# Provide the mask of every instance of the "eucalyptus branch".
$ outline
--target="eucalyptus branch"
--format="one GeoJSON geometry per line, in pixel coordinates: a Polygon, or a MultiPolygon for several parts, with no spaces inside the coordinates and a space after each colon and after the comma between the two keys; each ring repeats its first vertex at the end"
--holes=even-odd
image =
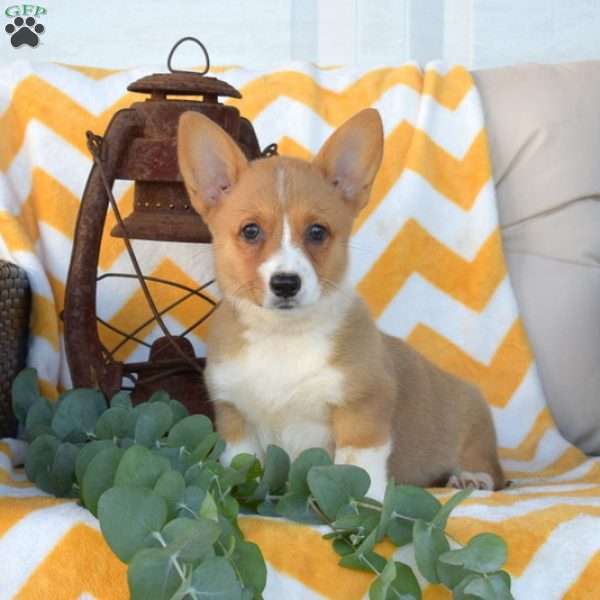
{"type": "Polygon", "coordinates": [[[510,599],[510,575],[501,570],[507,556],[506,544],[494,534],[479,534],[463,545],[444,529],[450,512],[467,494],[459,491],[442,506],[432,494],[418,487],[389,485],[383,505],[368,498],[369,478],[364,470],[352,465],[334,465],[326,450],[313,448],[302,452],[292,464],[283,449],[269,445],[262,465],[251,455],[238,455],[227,468],[217,462],[224,445],[206,416],[189,416],[184,406],[163,392],[156,392],[149,401],[133,407],[129,394],[119,393],[108,404],[98,390],[72,390],[53,406],[39,392],[35,371],[28,369],[19,374],[13,386],[13,408],[29,445],[24,466],[29,479],[45,491],[60,497],[79,497],[83,505],[99,518],[102,533],[115,554],[128,565],[128,580],[132,597],[148,600],[217,597],[261,597],[266,584],[266,565],[258,547],[243,539],[237,521],[239,503],[262,514],[276,514],[287,519],[326,525],[342,563],[353,568],[364,568],[375,575],[372,598],[421,598],[421,591],[413,570],[391,558],[383,569],[385,559],[374,550],[376,542],[386,536],[399,546],[413,542],[417,566],[425,579],[451,587],[458,598],[472,596],[484,585],[489,598],[510,599]],[[447,539],[453,540],[459,548],[451,550],[447,539]],[[147,545],[154,538],[160,547],[147,545]]]}

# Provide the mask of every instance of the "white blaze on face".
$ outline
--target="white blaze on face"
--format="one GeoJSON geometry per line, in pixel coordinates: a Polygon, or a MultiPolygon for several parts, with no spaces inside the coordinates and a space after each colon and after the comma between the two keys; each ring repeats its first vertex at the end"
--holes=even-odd
{"type": "MultiPolygon", "coordinates": [[[[300,247],[293,244],[291,228],[287,216],[284,212],[281,242],[279,249],[259,267],[259,272],[263,280],[266,291],[262,305],[267,308],[275,308],[282,303],[282,299],[277,297],[270,288],[270,281],[272,276],[277,273],[295,274],[301,279],[301,287],[297,294],[286,301],[287,308],[311,305],[319,300],[321,293],[318,277],[311,262],[300,247]]],[[[285,207],[286,201],[286,188],[285,171],[282,167],[276,170],[276,187],[279,200],[285,207]]]]}
{"type": "Polygon", "coordinates": [[[300,289],[296,295],[287,301],[295,307],[308,306],[318,301],[321,295],[321,291],[317,275],[311,262],[304,253],[302,249],[293,244],[290,226],[287,217],[284,217],[281,245],[277,251],[259,267],[259,272],[263,280],[266,292],[262,305],[267,308],[276,308],[283,300],[277,297],[270,288],[270,281],[272,276],[277,273],[295,274],[299,276],[301,283],[300,289]]]}

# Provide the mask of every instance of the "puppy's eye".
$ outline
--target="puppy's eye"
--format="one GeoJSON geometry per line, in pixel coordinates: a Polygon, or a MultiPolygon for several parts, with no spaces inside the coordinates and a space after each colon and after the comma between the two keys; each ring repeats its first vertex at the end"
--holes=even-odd
{"type": "Polygon", "coordinates": [[[319,224],[313,224],[308,228],[306,232],[306,236],[307,240],[313,243],[319,244],[323,242],[327,237],[328,233],[327,229],[323,226],[319,224]]]}
{"type": "Polygon", "coordinates": [[[261,230],[259,226],[255,223],[249,223],[242,228],[241,233],[241,237],[246,241],[252,243],[258,241],[261,234],[261,230]]]}

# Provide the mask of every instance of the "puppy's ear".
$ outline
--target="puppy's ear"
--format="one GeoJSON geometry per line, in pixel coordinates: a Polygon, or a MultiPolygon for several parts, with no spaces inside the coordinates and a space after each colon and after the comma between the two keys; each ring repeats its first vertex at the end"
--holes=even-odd
{"type": "Polygon", "coordinates": [[[343,195],[357,211],[364,207],[368,200],[371,187],[380,165],[383,152],[383,127],[378,111],[370,108],[361,111],[340,126],[327,140],[314,160],[314,164],[319,167],[331,183],[340,189],[343,195]]]}
{"type": "Polygon", "coordinates": [[[178,125],[177,148],[179,167],[193,207],[204,217],[209,213],[211,209],[219,204],[235,184],[248,163],[243,153],[230,136],[218,125],[206,116],[196,112],[188,111],[180,116],[178,125]]]}

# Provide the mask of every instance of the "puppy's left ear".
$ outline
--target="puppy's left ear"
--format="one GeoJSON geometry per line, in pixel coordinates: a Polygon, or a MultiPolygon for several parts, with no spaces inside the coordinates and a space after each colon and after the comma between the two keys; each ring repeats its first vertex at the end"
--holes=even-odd
{"type": "Polygon", "coordinates": [[[372,184],[381,163],[383,151],[383,128],[381,119],[377,110],[369,108],[361,111],[347,121],[336,130],[324,144],[313,163],[322,170],[327,179],[341,191],[344,197],[357,211],[363,208],[367,203],[372,184]]]}
{"type": "Polygon", "coordinates": [[[179,167],[193,207],[204,219],[209,218],[213,208],[221,204],[225,197],[236,183],[248,163],[246,158],[234,140],[216,123],[204,115],[196,112],[187,111],[180,116],[178,125],[177,148],[179,167]]]}

